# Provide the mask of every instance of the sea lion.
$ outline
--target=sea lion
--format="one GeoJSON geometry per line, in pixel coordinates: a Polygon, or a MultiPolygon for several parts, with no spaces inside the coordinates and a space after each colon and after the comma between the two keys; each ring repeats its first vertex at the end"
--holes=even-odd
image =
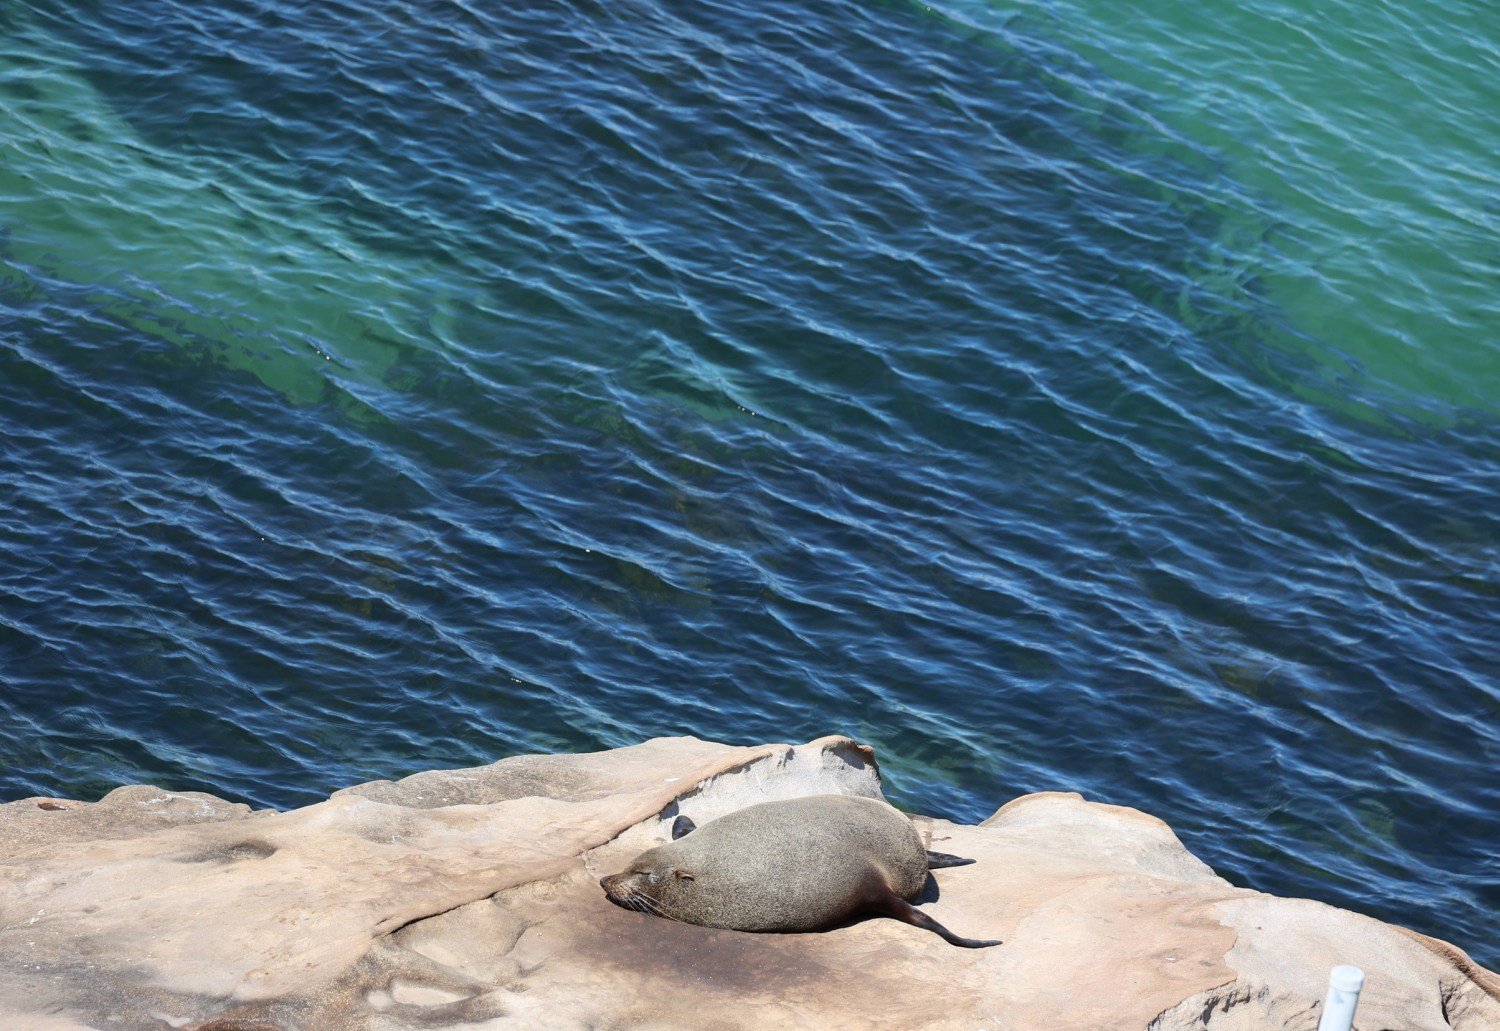
{"type": "Polygon", "coordinates": [[[825,795],[754,804],[696,828],[682,815],[673,826],[673,841],[642,853],[620,873],[599,880],[610,901],[625,908],[703,926],[761,932],[813,931],[868,913],[890,916],[934,932],[954,945],[977,949],[1002,942],[960,938],[909,903],[923,891],[931,869],[974,862],[924,850],[921,838],[908,817],[882,801],[862,797],[825,795]]]}

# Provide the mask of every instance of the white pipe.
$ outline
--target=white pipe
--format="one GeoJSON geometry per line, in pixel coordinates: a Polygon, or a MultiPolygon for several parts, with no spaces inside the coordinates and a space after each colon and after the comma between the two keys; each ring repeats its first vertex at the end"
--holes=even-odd
{"type": "Polygon", "coordinates": [[[1330,974],[1328,991],[1317,1031],[1351,1031],[1355,1012],[1365,975],[1359,968],[1341,964],[1333,968],[1330,974]]]}

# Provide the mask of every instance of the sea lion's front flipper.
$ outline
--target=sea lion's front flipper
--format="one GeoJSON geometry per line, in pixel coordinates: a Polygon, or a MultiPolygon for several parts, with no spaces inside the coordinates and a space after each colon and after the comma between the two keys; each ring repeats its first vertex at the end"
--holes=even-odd
{"type": "Polygon", "coordinates": [[[927,849],[926,854],[929,870],[947,868],[974,864],[976,860],[933,851],[927,849]]]}
{"type": "Polygon", "coordinates": [[[674,841],[682,838],[696,829],[696,825],[690,818],[685,815],[678,815],[673,823],[671,831],[671,836],[674,841]]]}
{"type": "Polygon", "coordinates": [[[881,900],[880,907],[886,914],[918,927],[931,931],[953,945],[966,948],[983,948],[1002,944],[1001,940],[983,940],[963,938],[950,931],[931,917],[914,907],[894,893],[888,891],[885,898],[881,900]]]}

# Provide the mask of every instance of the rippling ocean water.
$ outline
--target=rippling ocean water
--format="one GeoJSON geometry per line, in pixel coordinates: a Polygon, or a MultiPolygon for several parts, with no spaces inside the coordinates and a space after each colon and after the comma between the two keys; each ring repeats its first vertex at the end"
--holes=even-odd
{"type": "Polygon", "coordinates": [[[283,808],[351,783],[533,751],[599,749],[670,733],[749,743],[845,732],[876,745],[899,804],[973,821],[1020,792],[1057,788],[1151,811],[1236,884],[1334,902],[1443,936],[1500,966],[1500,169],[1500,20],[1485,1],[1122,7],[1097,0],[850,2],[339,0],[13,0],[0,6],[0,799],[36,793],[93,798],[121,783],[148,782],[283,808]]]}

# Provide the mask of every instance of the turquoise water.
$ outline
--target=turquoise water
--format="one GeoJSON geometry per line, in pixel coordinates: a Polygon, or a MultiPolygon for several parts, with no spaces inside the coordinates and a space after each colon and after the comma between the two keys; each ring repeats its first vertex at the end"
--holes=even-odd
{"type": "Polygon", "coordinates": [[[302,805],[351,782],[541,750],[604,748],[671,733],[750,743],[846,732],[876,745],[899,803],[970,821],[1024,790],[1064,789],[1154,812],[1234,882],[1348,906],[1452,939],[1492,967],[1500,963],[1500,639],[1500,344],[1494,331],[1500,263],[1500,18],[1484,4],[1208,8],[1172,2],[1144,14],[1101,3],[560,3],[547,6],[273,1],[0,5],[0,795],[93,796],[141,780],[274,806],[302,805]]]}

